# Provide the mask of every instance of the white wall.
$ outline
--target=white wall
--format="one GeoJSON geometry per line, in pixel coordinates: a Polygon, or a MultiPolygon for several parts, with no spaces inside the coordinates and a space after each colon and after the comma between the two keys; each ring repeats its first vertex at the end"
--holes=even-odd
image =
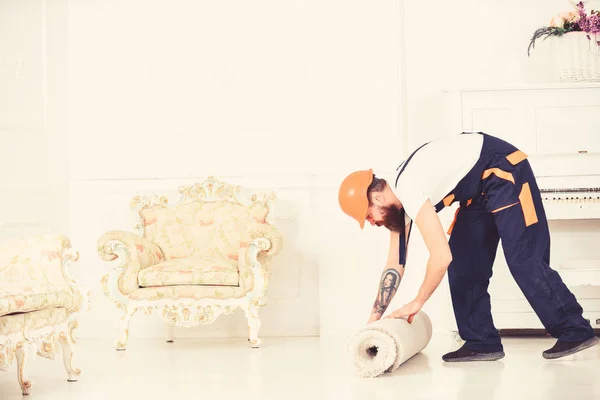
{"type": "MultiPolygon", "coordinates": [[[[81,336],[112,334],[118,314],[113,304],[104,299],[97,282],[108,267],[96,256],[96,238],[107,229],[131,229],[128,201],[134,194],[171,191],[211,175],[255,190],[272,189],[278,193],[275,223],[285,233],[286,247],[274,263],[268,307],[263,310],[262,335],[292,335],[342,332],[365,321],[381,269],[386,242],[372,240],[383,232],[360,232],[341,215],[337,203],[337,186],[345,174],[359,168],[394,169],[401,151],[399,69],[399,2],[341,1],[233,1],[229,2],[187,1],[167,2],[132,0],[119,2],[76,1],[69,4],[70,131],[71,137],[71,234],[82,255],[80,280],[94,290],[94,310],[80,327],[81,336]],[[358,302],[363,294],[370,300],[358,302]]],[[[241,313],[183,335],[247,335],[246,324],[241,313]]],[[[163,336],[160,319],[140,316],[132,321],[131,336],[163,336]]]]}
{"type": "Polygon", "coordinates": [[[0,240],[19,236],[34,235],[49,231],[68,232],[68,142],[66,132],[66,114],[68,106],[67,88],[67,29],[66,25],[67,9],[66,1],[22,0],[7,0],[0,3],[0,138],[2,142],[0,149],[0,240]]]}
{"type": "Polygon", "coordinates": [[[397,2],[378,5],[364,1],[256,1],[208,2],[189,1],[165,2],[133,0],[115,3],[88,0],[70,3],[70,93],[73,98],[70,113],[72,179],[198,176],[210,171],[221,174],[319,174],[356,168],[358,159],[363,165],[396,165],[388,160],[399,134],[398,62],[399,30],[397,2]],[[374,136],[390,145],[365,154],[365,146],[374,136]]]}
{"type": "MultiPolygon", "coordinates": [[[[63,103],[51,114],[58,118],[68,109],[65,126],[58,128],[42,150],[29,146],[32,161],[69,150],[70,198],[47,208],[33,208],[57,221],[66,221],[63,214],[48,211],[70,205],[69,233],[82,255],[75,277],[94,291],[93,308],[78,332],[84,336],[112,335],[118,313],[103,296],[97,281],[107,268],[96,255],[96,238],[107,229],[129,229],[132,223],[127,204],[133,194],[171,191],[211,174],[255,190],[274,189],[279,194],[275,221],[287,237],[286,248],[274,265],[269,306],[264,311],[263,335],[348,334],[368,318],[387,250],[387,232],[382,229],[360,229],[338,210],[337,185],[349,171],[371,167],[384,173],[394,169],[409,148],[445,132],[442,88],[464,85],[514,83],[549,79],[525,54],[532,32],[570,4],[562,1],[461,1],[404,2],[405,18],[401,23],[401,2],[345,1],[339,0],[220,2],[182,0],[167,2],[134,0],[116,2],[85,0],[68,2],[68,24],[65,3],[51,2],[64,13],[54,48],[57,53],[54,86],[46,92],[49,106],[63,103]],[[69,132],[69,143],[61,142],[61,133],[69,132]]],[[[422,279],[427,255],[417,229],[412,237],[407,272],[392,309],[413,298],[422,279]]],[[[434,320],[435,329],[443,331],[453,324],[447,288],[445,281],[425,307],[434,320]]],[[[7,181],[29,193],[49,181],[44,172],[60,178],[59,163],[47,163],[24,176],[12,175],[7,181]]],[[[242,315],[226,317],[186,335],[246,335],[246,328],[242,315]]],[[[21,142],[20,147],[44,141],[27,123],[39,120],[39,102],[29,102],[33,109],[16,121],[16,131],[35,135],[21,142]]],[[[164,335],[159,319],[139,316],[132,323],[131,337],[164,335]]],[[[32,78],[32,85],[1,98],[6,102],[18,96],[39,95],[39,83],[32,78]]],[[[0,24],[9,34],[35,32],[35,20],[23,25],[0,24]]],[[[3,2],[34,6],[30,18],[45,1],[3,2]]],[[[14,152],[1,157],[8,164],[21,162],[14,152]]],[[[446,226],[453,213],[449,209],[440,214],[446,226]]],[[[15,71],[4,69],[0,76],[7,80],[15,71]]],[[[10,51],[3,68],[13,60],[10,51]]]]}

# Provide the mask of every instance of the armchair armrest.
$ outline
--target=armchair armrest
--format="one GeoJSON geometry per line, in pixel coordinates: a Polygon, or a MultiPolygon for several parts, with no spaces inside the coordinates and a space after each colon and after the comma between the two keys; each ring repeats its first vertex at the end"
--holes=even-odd
{"type": "Polygon", "coordinates": [[[283,236],[277,228],[266,223],[253,222],[248,225],[245,230],[243,236],[239,259],[240,261],[239,266],[241,278],[245,279],[250,275],[259,276],[266,278],[271,258],[279,252],[283,246],[283,236]],[[257,270],[253,271],[254,266],[257,270]]]}
{"type": "Polygon", "coordinates": [[[266,223],[261,223],[253,222],[248,225],[245,231],[243,242],[245,243],[252,244],[257,246],[261,253],[269,257],[276,255],[283,247],[283,236],[279,230],[273,226],[266,223]]]}
{"type": "Polygon", "coordinates": [[[85,293],[83,288],[78,285],[72,276],[70,267],[79,260],[79,253],[72,248],[71,240],[66,236],[59,234],[47,234],[43,235],[16,238],[4,243],[0,248],[0,279],[10,282],[30,282],[45,283],[64,290],[73,295],[73,302],[68,313],[76,313],[82,310],[89,309],[89,299],[90,293],[85,293]]]}
{"type": "Polygon", "coordinates": [[[269,275],[269,269],[272,257],[278,253],[283,247],[283,237],[279,230],[272,226],[266,223],[253,222],[248,225],[244,232],[238,259],[239,261],[238,266],[241,280],[239,284],[251,292],[250,296],[260,305],[266,305],[266,293],[268,285],[269,275]]]}
{"type": "Polygon", "coordinates": [[[68,270],[69,265],[79,258],[79,253],[72,249],[70,239],[63,235],[52,235],[45,235],[17,238],[4,242],[0,248],[0,276],[10,281],[18,282],[29,281],[44,282],[68,290],[75,282],[68,270]]]}
{"type": "Polygon", "coordinates": [[[129,294],[138,288],[138,271],[161,262],[165,259],[160,247],[150,241],[131,232],[115,230],[107,232],[98,239],[97,246],[98,253],[101,258],[106,261],[113,261],[120,259],[118,265],[114,268],[121,271],[118,281],[117,288],[124,296],[129,294]]]}

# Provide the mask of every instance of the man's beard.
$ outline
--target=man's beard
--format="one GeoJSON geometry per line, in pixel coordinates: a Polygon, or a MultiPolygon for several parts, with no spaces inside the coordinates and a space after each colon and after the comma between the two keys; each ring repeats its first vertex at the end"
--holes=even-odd
{"type": "Polygon", "coordinates": [[[382,225],[394,232],[401,232],[402,229],[405,229],[405,214],[404,210],[396,205],[390,205],[392,206],[382,207],[381,210],[383,215],[382,218],[383,218],[382,225]]]}

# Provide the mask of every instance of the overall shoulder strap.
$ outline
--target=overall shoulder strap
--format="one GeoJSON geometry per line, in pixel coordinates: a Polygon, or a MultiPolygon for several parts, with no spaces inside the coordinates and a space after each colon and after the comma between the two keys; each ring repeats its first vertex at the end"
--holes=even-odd
{"type": "MultiPolygon", "coordinates": [[[[399,253],[399,264],[404,266],[406,263],[406,248],[407,242],[410,238],[410,234],[412,230],[412,225],[413,223],[412,218],[409,224],[408,235],[408,239],[407,237],[405,228],[401,230],[400,234],[399,253]]],[[[397,168],[398,172],[394,186],[397,187],[397,183],[400,176],[403,172],[410,161],[416,153],[419,150],[430,142],[427,142],[418,148],[404,161],[397,168]]],[[[405,219],[405,212],[403,207],[400,211],[400,216],[402,221],[406,220],[405,219]]]]}
{"type": "MultiPolygon", "coordinates": [[[[406,227],[404,226],[400,233],[399,252],[399,264],[405,266],[406,262],[406,252],[407,254],[406,248],[407,242],[406,227]]],[[[403,208],[400,211],[401,220],[405,221],[405,212],[403,208]]],[[[410,233],[412,229],[412,225],[413,221],[411,220],[409,224],[409,231],[408,238],[410,237],[410,233]]]]}
{"type": "Polygon", "coordinates": [[[400,170],[399,171],[397,175],[395,183],[395,188],[397,185],[397,183],[400,176],[403,172],[410,161],[417,152],[418,151],[430,142],[427,142],[422,145],[410,154],[408,158],[399,165],[396,170],[400,170]]]}

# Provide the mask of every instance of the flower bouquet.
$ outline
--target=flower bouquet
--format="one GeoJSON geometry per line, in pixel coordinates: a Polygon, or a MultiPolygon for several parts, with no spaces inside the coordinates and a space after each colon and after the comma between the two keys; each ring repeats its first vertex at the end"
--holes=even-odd
{"type": "Polygon", "coordinates": [[[584,2],[576,3],[571,2],[574,7],[573,11],[559,13],[552,18],[548,26],[537,29],[534,33],[528,48],[528,55],[535,46],[536,40],[552,38],[552,49],[555,56],[558,78],[562,81],[572,81],[595,82],[600,81],[600,10],[591,10],[589,14],[586,12],[584,2]]]}

